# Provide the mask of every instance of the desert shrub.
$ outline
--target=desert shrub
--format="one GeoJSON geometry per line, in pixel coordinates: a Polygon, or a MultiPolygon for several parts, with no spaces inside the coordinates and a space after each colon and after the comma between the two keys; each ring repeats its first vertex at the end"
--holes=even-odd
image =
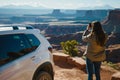
{"type": "Polygon", "coordinates": [[[115,69],[120,71],[120,66],[116,64],[111,62],[106,62],[106,61],[102,63],[105,65],[107,65],[115,69]]]}
{"type": "Polygon", "coordinates": [[[113,68],[120,71],[120,66],[118,66],[118,65],[111,62],[108,62],[108,65],[113,68]]]}
{"type": "Polygon", "coordinates": [[[78,44],[79,43],[75,40],[73,40],[69,41],[69,40],[65,42],[61,42],[61,46],[65,54],[67,54],[71,56],[73,56],[73,57],[78,55],[78,48],[76,47],[78,44]]]}

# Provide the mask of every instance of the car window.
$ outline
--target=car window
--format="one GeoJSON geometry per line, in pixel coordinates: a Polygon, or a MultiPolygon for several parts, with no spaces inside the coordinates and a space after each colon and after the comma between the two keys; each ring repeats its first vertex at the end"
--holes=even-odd
{"type": "Polygon", "coordinates": [[[27,35],[27,38],[25,34],[11,34],[9,35],[0,35],[0,66],[16,59],[31,52],[35,50],[38,45],[39,47],[40,42],[36,39],[38,38],[36,38],[32,35],[27,35]]]}
{"type": "Polygon", "coordinates": [[[40,41],[32,34],[26,34],[27,37],[29,41],[32,46],[37,47],[40,45],[40,41]]]}

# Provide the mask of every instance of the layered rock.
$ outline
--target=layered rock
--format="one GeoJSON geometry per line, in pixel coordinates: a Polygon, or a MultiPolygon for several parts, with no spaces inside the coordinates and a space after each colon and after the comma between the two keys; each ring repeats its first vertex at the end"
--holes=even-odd
{"type": "Polygon", "coordinates": [[[116,73],[112,75],[112,79],[110,80],[120,80],[120,72],[119,72],[117,73],[116,73]]]}
{"type": "Polygon", "coordinates": [[[107,46],[116,44],[120,44],[120,33],[111,33],[113,34],[109,35],[109,38],[107,42],[107,46]]]}
{"type": "Polygon", "coordinates": [[[74,66],[82,70],[84,70],[86,66],[85,60],[81,59],[83,58],[77,57],[70,57],[70,56],[63,53],[55,53],[53,54],[54,62],[64,62],[74,66]]]}
{"type": "Polygon", "coordinates": [[[68,34],[59,36],[55,36],[48,39],[51,44],[60,44],[60,42],[64,42],[68,40],[77,40],[78,42],[82,42],[81,38],[82,40],[82,32],[78,32],[80,33],[68,34]]]}
{"type": "MultiPolygon", "coordinates": [[[[96,20],[96,17],[95,19],[94,14],[92,10],[87,10],[83,12],[82,10],[81,12],[79,11],[75,12],[77,13],[77,15],[76,19],[81,20],[87,20],[91,21],[96,20]],[[81,15],[82,13],[82,16],[80,16],[81,15]],[[78,15],[79,13],[79,16],[78,15]]],[[[99,19],[97,19],[97,20],[98,20],[99,19]]]]}
{"type": "Polygon", "coordinates": [[[106,18],[109,11],[110,10],[94,10],[94,15],[96,18],[100,18],[102,20],[106,18]]]}
{"type": "Polygon", "coordinates": [[[76,17],[81,17],[85,16],[86,10],[76,10],[76,15],[75,13],[76,17]]]}
{"type": "Polygon", "coordinates": [[[92,10],[88,10],[85,15],[86,18],[90,19],[94,18],[94,15],[92,10]]]}
{"type": "Polygon", "coordinates": [[[107,60],[108,62],[119,63],[120,61],[120,44],[115,44],[117,45],[110,45],[108,49],[106,51],[107,56],[107,60]]]}
{"type": "Polygon", "coordinates": [[[107,21],[104,23],[108,24],[115,25],[120,25],[120,10],[111,10],[109,13],[107,21]]]}
{"type": "Polygon", "coordinates": [[[111,10],[109,13],[107,18],[105,18],[107,19],[103,21],[103,25],[107,33],[108,32],[109,33],[114,31],[116,33],[120,33],[120,10],[118,9],[116,10],[111,10]]]}
{"type": "Polygon", "coordinates": [[[52,13],[52,16],[59,17],[65,15],[59,10],[61,9],[54,9],[52,13]]]}
{"type": "Polygon", "coordinates": [[[76,14],[77,19],[84,20],[90,20],[90,22],[94,20],[99,20],[100,21],[104,19],[106,18],[104,17],[106,17],[108,12],[110,11],[108,10],[78,10],[77,9],[76,14]]]}

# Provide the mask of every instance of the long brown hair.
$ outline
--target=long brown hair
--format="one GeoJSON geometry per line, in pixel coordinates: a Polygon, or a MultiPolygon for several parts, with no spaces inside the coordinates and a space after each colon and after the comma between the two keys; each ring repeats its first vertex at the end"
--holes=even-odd
{"type": "Polygon", "coordinates": [[[94,22],[92,22],[92,26],[93,28],[92,32],[94,33],[96,37],[96,41],[98,45],[102,46],[106,45],[105,44],[106,37],[100,22],[96,21],[94,22]]]}

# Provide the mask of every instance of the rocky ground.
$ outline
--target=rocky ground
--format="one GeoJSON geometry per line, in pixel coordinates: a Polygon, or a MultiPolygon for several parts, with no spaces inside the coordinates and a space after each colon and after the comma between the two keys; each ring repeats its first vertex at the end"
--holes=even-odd
{"type": "MultiPolygon", "coordinates": [[[[65,58],[61,58],[59,61],[58,59],[53,61],[55,61],[55,80],[87,80],[87,74],[85,70],[80,69],[74,65],[67,63],[65,59],[64,61],[65,58]]],[[[112,76],[112,75],[117,71],[108,66],[104,66],[104,64],[101,68],[101,80],[111,80],[112,76]]],[[[94,80],[95,80],[95,76],[94,75],[94,80]]],[[[63,55],[64,57],[64,54],[63,55]]]]}
{"type": "Polygon", "coordinates": [[[82,80],[82,78],[81,78],[84,73],[84,72],[71,65],[67,64],[63,62],[57,62],[55,65],[55,80],[82,80]],[[82,74],[82,75],[81,76],[81,74],[82,74]]]}

